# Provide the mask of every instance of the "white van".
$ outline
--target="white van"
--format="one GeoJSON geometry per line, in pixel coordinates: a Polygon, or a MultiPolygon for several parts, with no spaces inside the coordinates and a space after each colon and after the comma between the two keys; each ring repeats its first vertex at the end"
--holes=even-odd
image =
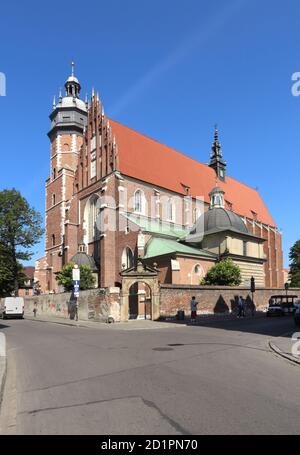
{"type": "Polygon", "coordinates": [[[10,317],[13,318],[23,318],[24,316],[24,299],[21,297],[5,297],[7,298],[2,298],[0,301],[0,316],[3,319],[10,317]]]}

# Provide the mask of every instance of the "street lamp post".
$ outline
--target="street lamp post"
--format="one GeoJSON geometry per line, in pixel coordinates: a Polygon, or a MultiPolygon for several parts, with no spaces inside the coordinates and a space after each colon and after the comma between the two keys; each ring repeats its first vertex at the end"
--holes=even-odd
{"type": "Polygon", "coordinates": [[[289,284],[287,281],[284,286],[285,286],[286,295],[286,299],[288,296],[289,284]]]}
{"type": "Polygon", "coordinates": [[[252,316],[254,316],[255,312],[254,293],[255,295],[256,290],[256,286],[255,279],[252,275],[251,280],[251,286],[252,302],[252,316]]]}

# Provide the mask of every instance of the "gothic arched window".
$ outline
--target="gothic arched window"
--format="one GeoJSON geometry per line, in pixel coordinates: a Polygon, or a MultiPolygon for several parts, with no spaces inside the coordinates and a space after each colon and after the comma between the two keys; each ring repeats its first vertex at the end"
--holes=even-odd
{"type": "Polygon", "coordinates": [[[144,194],[142,190],[136,190],[135,194],[134,195],[134,212],[140,214],[145,214],[145,198],[144,194]]]}
{"type": "Polygon", "coordinates": [[[167,202],[167,220],[170,221],[174,222],[175,220],[175,206],[174,201],[170,198],[167,202]]]}
{"type": "Polygon", "coordinates": [[[100,235],[100,221],[99,217],[100,213],[100,198],[96,195],[92,195],[88,201],[86,205],[84,213],[85,229],[86,232],[85,237],[85,242],[91,243],[99,239],[100,235]]]}
{"type": "Polygon", "coordinates": [[[132,250],[128,247],[125,247],[123,251],[121,261],[122,261],[122,265],[121,263],[123,269],[127,269],[131,267],[133,267],[134,263],[132,250]]]}

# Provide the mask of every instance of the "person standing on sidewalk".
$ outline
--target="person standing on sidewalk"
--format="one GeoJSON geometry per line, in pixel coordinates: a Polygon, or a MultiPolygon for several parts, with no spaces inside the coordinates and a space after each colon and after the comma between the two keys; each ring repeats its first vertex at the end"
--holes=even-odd
{"type": "Polygon", "coordinates": [[[198,303],[195,296],[193,296],[191,302],[191,323],[195,323],[196,321],[197,313],[197,309],[198,303]]]}
{"type": "Polygon", "coordinates": [[[246,316],[245,315],[245,304],[244,300],[242,296],[240,296],[238,302],[238,318],[246,316]]]}
{"type": "Polygon", "coordinates": [[[34,305],[33,311],[34,317],[36,317],[37,311],[37,302],[35,302],[34,305]]]}

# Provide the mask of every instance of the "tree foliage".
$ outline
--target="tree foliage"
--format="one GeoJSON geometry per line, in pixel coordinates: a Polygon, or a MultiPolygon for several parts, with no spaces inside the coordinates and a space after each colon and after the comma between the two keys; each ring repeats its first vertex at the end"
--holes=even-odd
{"type": "Polygon", "coordinates": [[[41,225],[42,221],[40,214],[34,210],[16,189],[10,190],[6,189],[0,192],[0,287],[0,295],[8,295],[14,291],[18,291],[19,286],[24,283],[25,276],[22,270],[21,261],[30,259],[32,255],[31,249],[39,240],[43,233],[41,225]]]}
{"type": "MultiPolygon", "coordinates": [[[[73,290],[73,284],[72,271],[75,263],[70,262],[64,266],[62,270],[56,274],[56,279],[59,285],[64,287],[65,291],[69,291],[73,290]]],[[[83,290],[90,289],[94,287],[96,281],[91,268],[87,265],[80,265],[80,289],[83,290]]]]}
{"type": "Polygon", "coordinates": [[[211,268],[201,282],[202,285],[229,286],[238,286],[241,284],[242,280],[240,268],[230,259],[224,259],[219,262],[211,268]]]}
{"type": "Polygon", "coordinates": [[[291,287],[300,287],[300,240],[299,240],[295,242],[290,251],[289,257],[290,259],[290,269],[291,287]]]}

